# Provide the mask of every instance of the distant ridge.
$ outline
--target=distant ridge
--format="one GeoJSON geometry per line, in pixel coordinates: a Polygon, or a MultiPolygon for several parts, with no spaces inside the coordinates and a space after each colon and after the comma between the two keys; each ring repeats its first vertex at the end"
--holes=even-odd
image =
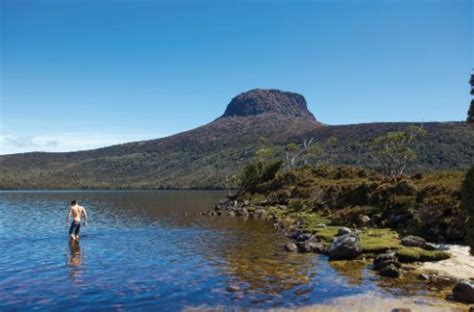
{"type": "MultiPolygon", "coordinates": [[[[243,166],[253,158],[257,149],[263,147],[261,138],[276,149],[276,157],[283,159],[285,146],[290,143],[300,144],[304,139],[313,138],[315,142],[324,142],[332,136],[338,141],[326,154],[323,160],[335,164],[344,164],[371,167],[375,165],[368,145],[374,138],[387,132],[401,130],[416,123],[379,123],[331,126],[321,124],[308,109],[303,95],[271,89],[255,89],[240,94],[233,98],[227,106],[223,115],[206,125],[161,139],[127,143],[93,150],[63,153],[27,153],[0,156],[0,189],[188,189],[223,188],[225,179],[239,172],[243,166]]],[[[442,123],[432,122],[422,124],[428,134],[417,147],[418,160],[408,169],[426,171],[444,169],[464,169],[471,165],[474,154],[474,133],[465,122],[442,123]]]]}

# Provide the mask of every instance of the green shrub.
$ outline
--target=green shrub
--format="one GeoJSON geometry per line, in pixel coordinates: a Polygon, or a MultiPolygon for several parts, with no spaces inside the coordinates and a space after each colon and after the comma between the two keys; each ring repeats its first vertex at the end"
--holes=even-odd
{"type": "Polygon", "coordinates": [[[256,192],[259,185],[263,183],[273,179],[282,166],[282,161],[276,161],[268,164],[262,162],[252,163],[248,164],[244,169],[241,178],[240,188],[244,191],[252,194],[256,192]]]}

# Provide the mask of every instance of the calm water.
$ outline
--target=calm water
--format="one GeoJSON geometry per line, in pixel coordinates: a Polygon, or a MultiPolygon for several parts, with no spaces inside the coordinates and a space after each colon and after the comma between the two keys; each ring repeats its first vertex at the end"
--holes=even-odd
{"type": "Polygon", "coordinates": [[[221,192],[193,191],[110,191],[62,192],[0,192],[0,311],[17,309],[62,310],[66,307],[73,310],[132,310],[136,309],[174,311],[190,307],[217,306],[259,308],[300,306],[321,302],[335,297],[370,292],[381,292],[388,296],[403,294],[423,294],[418,284],[405,285],[380,279],[363,265],[356,263],[329,263],[325,257],[311,254],[296,254],[284,252],[281,247],[288,240],[266,222],[228,217],[213,217],[199,216],[199,212],[208,210],[225,194],[221,192]],[[83,228],[80,243],[69,244],[65,222],[68,202],[75,197],[89,210],[89,227],[83,228]]]}

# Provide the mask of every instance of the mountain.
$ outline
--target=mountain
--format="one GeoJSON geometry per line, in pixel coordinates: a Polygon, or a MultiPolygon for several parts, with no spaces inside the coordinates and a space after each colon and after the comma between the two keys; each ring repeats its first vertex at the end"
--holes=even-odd
{"type": "MultiPolygon", "coordinates": [[[[325,125],[319,122],[308,109],[306,101],[302,95],[276,90],[255,89],[234,97],[228,105],[223,115],[206,125],[161,139],[128,143],[93,150],[63,153],[52,153],[38,152],[0,156],[0,188],[7,189],[27,188],[40,189],[85,189],[89,188],[106,189],[137,188],[153,189],[158,188],[222,188],[226,177],[236,173],[254,156],[255,150],[263,146],[262,138],[277,150],[277,157],[283,157],[285,146],[289,143],[300,143],[305,139],[313,138],[315,142],[323,142],[332,137],[337,138],[337,144],[329,148],[324,160],[334,163],[359,165],[369,167],[376,166],[367,144],[376,137],[387,132],[404,129],[414,123],[380,123],[334,126],[325,125]]],[[[413,171],[427,171],[443,169],[466,169],[472,162],[474,151],[474,134],[464,122],[422,123],[428,134],[417,147],[418,159],[409,169],[413,171]]]]}

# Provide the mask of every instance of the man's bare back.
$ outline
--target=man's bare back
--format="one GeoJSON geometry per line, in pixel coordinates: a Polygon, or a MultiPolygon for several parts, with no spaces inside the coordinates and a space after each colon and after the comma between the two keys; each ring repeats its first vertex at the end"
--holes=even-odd
{"type": "Polygon", "coordinates": [[[83,215],[84,217],[83,225],[86,226],[87,220],[87,213],[85,208],[81,206],[74,200],[71,203],[67,217],[66,222],[66,226],[68,225],[70,216],[72,216],[73,220],[70,226],[69,233],[70,237],[75,240],[79,239],[79,234],[81,223],[81,219],[83,215]]]}

